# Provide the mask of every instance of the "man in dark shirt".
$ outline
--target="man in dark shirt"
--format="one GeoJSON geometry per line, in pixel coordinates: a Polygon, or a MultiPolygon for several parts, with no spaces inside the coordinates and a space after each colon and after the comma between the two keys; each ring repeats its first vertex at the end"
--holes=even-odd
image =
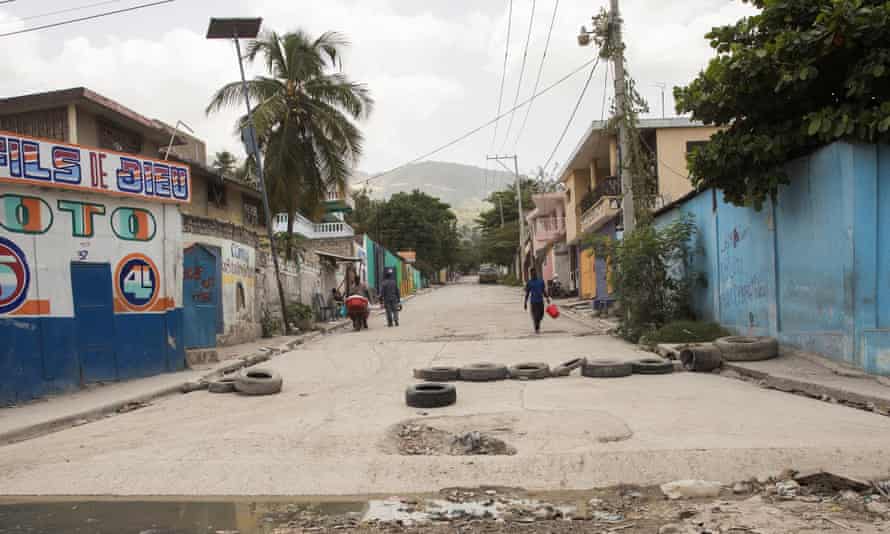
{"type": "Polygon", "coordinates": [[[532,268],[530,271],[530,278],[526,285],[524,304],[524,309],[528,309],[529,301],[531,304],[531,312],[534,328],[536,334],[540,333],[540,326],[545,310],[545,297],[548,303],[550,298],[544,281],[538,277],[536,269],[532,268]]]}
{"type": "Polygon", "coordinates": [[[395,324],[395,326],[399,326],[399,307],[401,299],[399,286],[394,277],[392,271],[387,271],[381,286],[381,298],[385,307],[388,326],[391,327],[395,324]]]}

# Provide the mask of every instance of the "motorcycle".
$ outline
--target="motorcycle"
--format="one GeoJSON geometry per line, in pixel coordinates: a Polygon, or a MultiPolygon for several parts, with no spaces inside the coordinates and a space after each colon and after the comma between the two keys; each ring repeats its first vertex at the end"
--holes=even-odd
{"type": "Polygon", "coordinates": [[[549,281],[549,285],[548,292],[551,298],[562,298],[567,296],[566,291],[562,287],[561,283],[558,279],[554,279],[549,281]]]}

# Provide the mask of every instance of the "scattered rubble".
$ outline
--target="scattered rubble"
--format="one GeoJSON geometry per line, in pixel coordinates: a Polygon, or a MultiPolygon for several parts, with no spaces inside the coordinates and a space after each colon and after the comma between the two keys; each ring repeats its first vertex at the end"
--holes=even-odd
{"type": "Polygon", "coordinates": [[[517,450],[499,439],[477,431],[472,431],[457,435],[422,424],[402,424],[396,429],[395,434],[398,439],[398,448],[399,454],[408,455],[448,455],[452,456],[473,455],[515,455],[517,450]]]}
{"type": "Polygon", "coordinates": [[[719,496],[722,486],[720,482],[697,480],[681,480],[661,485],[661,489],[665,495],[671,500],[697,498],[711,498],[719,496]]]}

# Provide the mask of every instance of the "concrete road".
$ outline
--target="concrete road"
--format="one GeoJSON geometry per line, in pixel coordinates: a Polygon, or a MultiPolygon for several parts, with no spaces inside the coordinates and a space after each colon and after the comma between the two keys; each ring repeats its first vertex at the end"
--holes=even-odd
{"type": "Polygon", "coordinates": [[[632,359],[642,353],[615,338],[591,334],[590,328],[566,318],[545,321],[544,334],[534,337],[517,289],[466,283],[450,286],[407,303],[400,328],[386,329],[381,317],[373,318],[370,331],[332,335],[269,362],[284,376],[284,392],[264,398],[199,392],[161,400],[146,408],[0,449],[0,493],[7,495],[42,494],[191,495],[347,495],[437,491],[446,486],[494,484],[532,489],[582,489],[622,483],[653,484],[684,478],[704,478],[728,482],[793,467],[842,469],[853,475],[889,478],[890,418],[777,392],[719,376],[684,373],[605,380],[575,376],[528,382],[458,383],[458,404],[424,413],[404,405],[404,391],[415,367],[491,361],[510,363],[541,360],[552,364],[577,356],[632,359]],[[500,438],[518,450],[515,456],[404,456],[393,453],[391,427],[411,419],[452,432],[482,430],[500,438]]]}

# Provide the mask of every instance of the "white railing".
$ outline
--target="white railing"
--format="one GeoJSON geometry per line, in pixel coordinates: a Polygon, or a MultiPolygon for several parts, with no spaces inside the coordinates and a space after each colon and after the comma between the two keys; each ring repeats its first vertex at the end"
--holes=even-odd
{"type": "Polygon", "coordinates": [[[536,233],[538,237],[543,239],[550,238],[565,232],[565,217],[551,216],[541,217],[536,219],[536,233]]]}
{"type": "Polygon", "coordinates": [[[597,202],[582,214],[581,223],[582,232],[586,232],[598,229],[603,224],[618,212],[621,207],[621,197],[615,196],[602,196],[597,202]]]}
{"type": "MultiPolygon", "coordinates": [[[[341,237],[350,237],[355,235],[354,229],[345,222],[337,222],[315,223],[297,213],[293,227],[293,233],[299,234],[309,239],[315,239],[341,237]]],[[[287,214],[279,214],[275,216],[274,229],[277,232],[287,232],[288,218],[287,214]]]]}
{"type": "Polygon", "coordinates": [[[333,202],[335,201],[339,201],[343,199],[343,195],[342,195],[337,191],[327,191],[326,196],[326,200],[329,201],[333,202]]]}

